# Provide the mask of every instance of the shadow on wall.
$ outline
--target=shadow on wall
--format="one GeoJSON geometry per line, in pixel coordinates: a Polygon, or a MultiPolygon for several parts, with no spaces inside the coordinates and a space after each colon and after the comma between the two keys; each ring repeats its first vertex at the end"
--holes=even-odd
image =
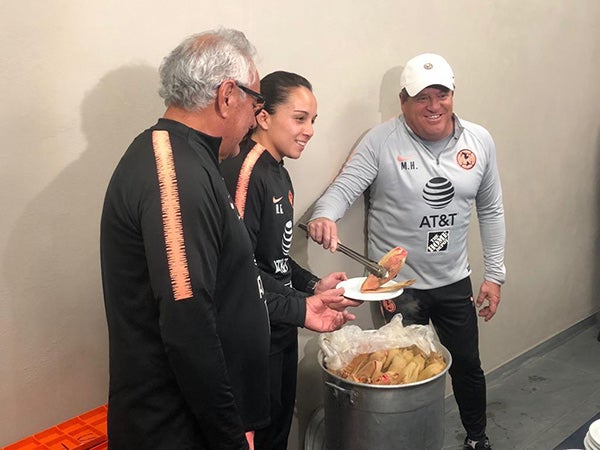
{"type": "MultiPolygon", "coordinates": [[[[298,448],[303,448],[307,430],[314,415],[323,404],[323,391],[322,370],[318,363],[319,339],[317,333],[311,333],[305,345],[299,349],[300,359],[298,366],[298,382],[296,402],[296,417],[298,421],[298,448]]],[[[395,66],[386,71],[382,78],[380,87],[379,108],[381,123],[389,120],[400,113],[399,86],[403,66],[395,66]]],[[[304,232],[297,229],[295,233],[292,249],[292,256],[299,264],[310,269],[308,262],[308,250],[309,240],[304,237],[304,232]]],[[[368,190],[364,193],[362,229],[360,239],[362,245],[355,249],[366,254],[366,221],[369,198],[368,190]]],[[[296,223],[307,223],[311,216],[316,200],[307,210],[302,213],[296,223]]],[[[367,129],[358,136],[347,157],[346,161],[351,157],[354,150],[370,129],[367,129]]],[[[340,236],[346,236],[345,243],[349,240],[349,230],[344,227],[342,218],[339,223],[340,236]]],[[[353,208],[360,207],[361,202],[357,201],[346,214],[350,213],[353,208]]],[[[374,322],[376,326],[382,325],[381,321],[375,319],[372,313],[374,322]]]]}
{"type": "MultiPolygon", "coordinates": [[[[399,87],[400,83],[400,76],[403,70],[403,66],[396,66],[391,68],[383,75],[380,87],[379,106],[380,118],[382,123],[395,117],[400,113],[399,87]]],[[[307,259],[306,244],[303,238],[302,249],[298,244],[298,240],[294,241],[295,258],[301,265],[307,265],[307,259]]],[[[315,200],[296,222],[299,223],[307,223],[311,216],[315,204],[317,200],[315,200]]],[[[355,149],[370,129],[367,129],[359,135],[350,149],[345,161],[346,162],[350,159],[355,149]]],[[[358,250],[366,251],[366,209],[368,206],[368,190],[365,194],[365,226],[363,231],[365,236],[363,248],[358,250]]],[[[342,171],[343,164],[338,173],[342,171]]]]}
{"type": "MultiPolygon", "coordinates": [[[[597,170],[596,176],[594,181],[596,186],[596,199],[595,203],[596,213],[596,233],[594,241],[595,243],[595,250],[594,254],[596,255],[595,266],[595,270],[592,271],[594,278],[592,285],[592,291],[596,296],[596,305],[600,307],[600,237],[600,128],[599,128],[597,137],[596,148],[596,152],[597,161],[595,166],[597,170]]],[[[600,324],[600,310],[596,315],[596,320],[597,324],[600,324]]],[[[597,338],[600,342],[600,331],[597,338]]]]}
{"type": "MultiPolygon", "coordinates": [[[[399,87],[400,83],[400,76],[403,70],[403,66],[395,66],[386,71],[382,78],[380,87],[379,108],[382,123],[396,116],[400,113],[399,87]]],[[[293,247],[294,259],[298,261],[302,266],[308,267],[307,240],[303,238],[294,240],[293,247]]],[[[362,251],[366,253],[366,220],[368,204],[368,189],[365,193],[364,212],[365,218],[363,232],[363,246],[357,251],[362,251]]],[[[296,223],[307,223],[311,216],[316,200],[304,211],[296,223]]],[[[352,146],[347,156],[345,162],[350,159],[355,149],[370,129],[367,129],[360,134],[352,146]]],[[[304,237],[303,231],[295,235],[304,237]]],[[[344,221],[341,219],[340,224],[344,221]]]]}
{"type": "MultiPolygon", "coordinates": [[[[81,105],[82,127],[88,146],[76,160],[64,168],[26,207],[11,233],[2,263],[2,275],[8,290],[7,322],[10,328],[3,331],[6,365],[0,369],[4,386],[1,390],[3,407],[0,413],[0,436],[9,443],[106,402],[108,373],[107,336],[99,264],[99,222],[105,189],[115,165],[135,135],[155,122],[164,109],[157,93],[157,70],[149,66],[123,66],[106,74],[84,98],[81,105]]],[[[38,150],[58,154],[62,151],[58,147],[38,150]]]]}
{"type": "Polygon", "coordinates": [[[381,122],[384,122],[398,115],[401,111],[399,98],[400,88],[400,77],[403,70],[403,66],[397,66],[390,68],[384,75],[380,87],[379,110],[381,117],[381,122]]]}

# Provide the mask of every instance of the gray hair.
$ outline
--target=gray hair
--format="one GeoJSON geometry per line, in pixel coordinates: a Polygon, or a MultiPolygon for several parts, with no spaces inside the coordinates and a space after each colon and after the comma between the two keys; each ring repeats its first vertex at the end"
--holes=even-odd
{"type": "Polygon", "coordinates": [[[188,111],[200,110],[209,105],[216,97],[218,85],[229,79],[233,79],[245,85],[255,83],[255,68],[254,57],[256,53],[254,46],[250,43],[242,32],[232,29],[218,29],[197,34],[187,38],[164,59],[159,69],[160,81],[159,95],[163,98],[166,106],[173,106],[180,107],[188,111]]]}
{"type": "Polygon", "coordinates": [[[405,102],[409,97],[409,96],[405,88],[404,88],[400,91],[399,95],[401,102],[405,102]]]}

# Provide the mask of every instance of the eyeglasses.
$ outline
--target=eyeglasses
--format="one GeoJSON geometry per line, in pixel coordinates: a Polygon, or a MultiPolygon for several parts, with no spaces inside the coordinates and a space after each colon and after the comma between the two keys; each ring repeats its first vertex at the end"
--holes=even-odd
{"type": "Polygon", "coordinates": [[[238,88],[244,92],[251,96],[256,100],[255,109],[255,115],[257,115],[263,108],[266,101],[264,96],[257,92],[247,87],[236,81],[235,83],[238,88]]]}

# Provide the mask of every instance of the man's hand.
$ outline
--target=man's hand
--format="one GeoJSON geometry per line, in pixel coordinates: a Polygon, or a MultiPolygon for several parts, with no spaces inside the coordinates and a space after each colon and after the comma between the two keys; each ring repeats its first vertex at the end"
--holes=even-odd
{"type": "Polygon", "coordinates": [[[337,224],[332,220],[325,218],[318,218],[309,222],[307,226],[307,230],[310,237],[316,242],[322,245],[324,249],[329,249],[332,253],[336,251],[338,242],[337,224]]]}
{"type": "Polygon", "coordinates": [[[339,289],[333,289],[311,296],[306,299],[306,314],[304,327],[310,330],[318,332],[327,332],[336,330],[340,328],[349,320],[353,320],[357,317],[345,310],[348,307],[357,306],[363,303],[343,297],[344,289],[339,289]]]}
{"type": "Polygon", "coordinates": [[[335,289],[338,283],[347,280],[347,276],[346,276],[345,272],[334,272],[324,277],[316,284],[314,292],[316,295],[330,289],[335,289]]]}
{"type": "Polygon", "coordinates": [[[485,280],[482,284],[476,302],[476,304],[479,309],[478,315],[484,318],[484,321],[489,321],[495,314],[499,305],[501,296],[501,286],[491,281],[485,280]],[[488,304],[482,307],[482,306],[487,299],[488,304]]]}

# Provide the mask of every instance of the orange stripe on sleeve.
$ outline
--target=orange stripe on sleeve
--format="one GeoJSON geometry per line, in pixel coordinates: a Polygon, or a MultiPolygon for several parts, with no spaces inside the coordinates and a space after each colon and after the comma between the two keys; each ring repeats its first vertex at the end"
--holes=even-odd
{"type": "Polygon", "coordinates": [[[235,196],[235,204],[242,219],[244,216],[248,187],[252,171],[256,162],[266,149],[257,142],[254,147],[250,150],[243,163],[238,177],[235,196]]]}
{"type": "Polygon", "coordinates": [[[152,134],[153,149],[156,162],[158,179],[159,183],[164,235],[169,272],[175,301],[193,297],[182,226],[180,202],[176,175],[173,154],[168,132],[163,130],[154,130],[152,134]]]}

